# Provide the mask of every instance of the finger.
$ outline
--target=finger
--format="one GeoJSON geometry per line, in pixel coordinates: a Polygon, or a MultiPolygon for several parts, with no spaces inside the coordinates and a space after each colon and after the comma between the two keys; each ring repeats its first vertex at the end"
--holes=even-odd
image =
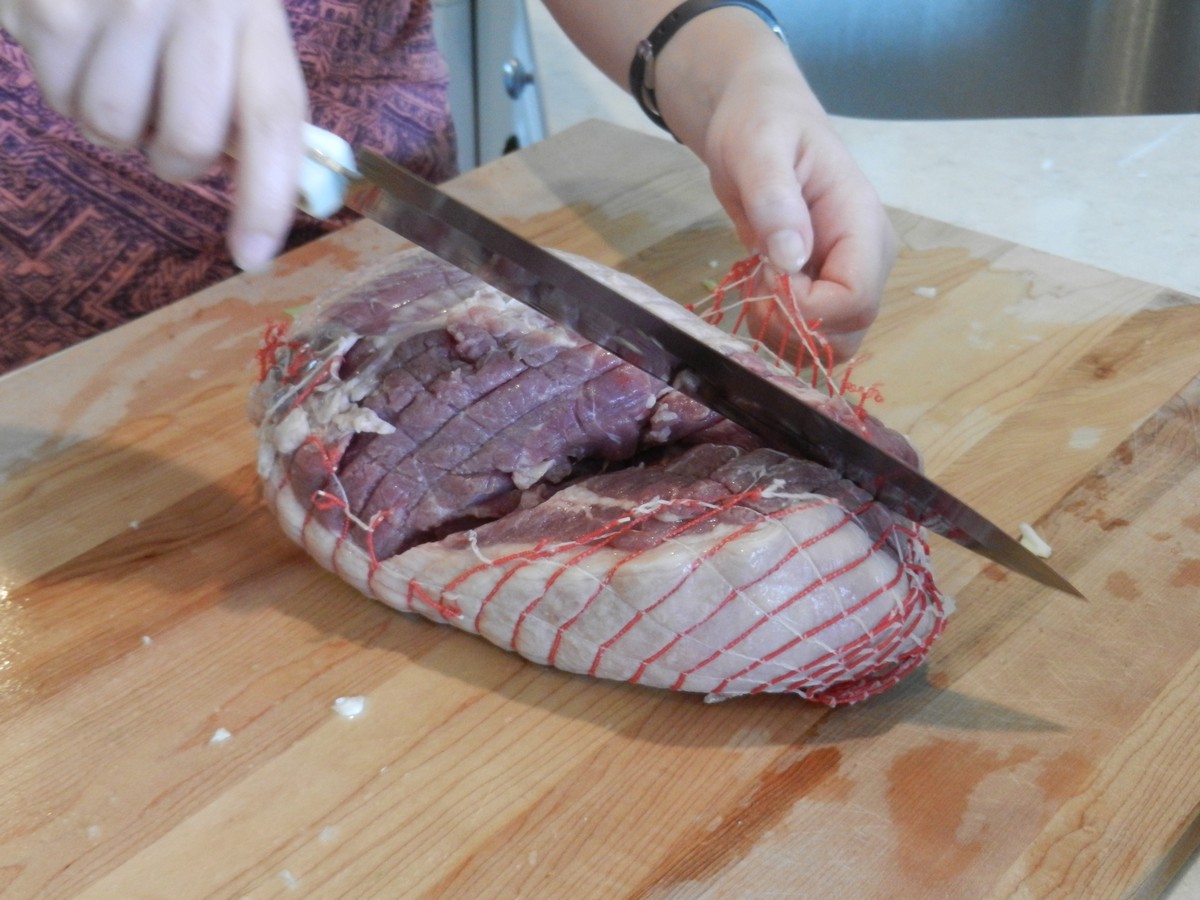
{"type": "Polygon", "coordinates": [[[236,66],[235,115],[238,148],[237,197],[230,233],[230,248],[239,266],[252,271],[263,269],[282,245],[294,214],[302,147],[302,126],[307,110],[303,80],[285,14],[276,2],[256,2],[244,25],[236,66]]]}
{"type": "Polygon", "coordinates": [[[895,256],[895,244],[890,225],[885,220],[863,230],[846,233],[829,248],[822,265],[801,300],[805,314],[821,321],[821,332],[829,342],[837,359],[847,359],[857,350],[878,314],[884,286],[895,256]]]}
{"type": "Polygon", "coordinates": [[[813,226],[804,195],[795,152],[798,142],[792,130],[763,128],[750,145],[744,147],[729,161],[729,175],[735,187],[748,229],[753,237],[752,247],[765,255],[776,268],[789,273],[799,272],[811,254],[813,243],[813,226]]]}
{"type": "Polygon", "coordinates": [[[0,23],[23,47],[36,76],[41,93],[48,106],[63,115],[75,118],[76,87],[81,69],[88,57],[98,23],[98,5],[88,0],[41,0],[24,4],[4,5],[0,23]]]}
{"type": "Polygon", "coordinates": [[[92,48],[90,56],[80,72],[75,116],[85,131],[97,137],[108,147],[128,148],[140,145],[150,123],[150,114],[155,94],[166,16],[165,3],[123,4],[119,8],[126,12],[102,25],[92,48]]]}
{"type": "Polygon", "coordinates": [[[710,167],[710,181],[714,195],[724,209],[731,220],[738,238],[741,243],[749,249],[756,249],[757,240],[750,226],[735,185],[720,176],[718,167],[710,167]]]}
{"type": "Polygon", "coordinates": [[[172,23],[164,48],[154,135],[146,151],[155,174],[172,182],[197,178],[213,165],[228,145],[233,113],[234,59],[238,22],[221,4],[189,2],[180,6],[172,23]]]}
{"type": "Polygon", "coordinates": [[[820,322],[820,333],[832,350],[835,361],[843,361],[853,356],[861,345],[877,312],[877,306],[863,304],[861,297],[839,283],[815,280],[803,302],[805,310],[811,310],[814,319],[820,322]]]}

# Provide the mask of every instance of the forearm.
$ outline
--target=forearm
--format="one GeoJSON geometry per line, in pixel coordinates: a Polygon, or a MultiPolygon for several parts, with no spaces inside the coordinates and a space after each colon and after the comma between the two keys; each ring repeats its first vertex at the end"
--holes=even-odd
{"type": "MultiPolygon", "coordinates": [[[[823,116],[820,105],[812,95],[787,47],[757,14],[738,6],[712,8],[689,21],[670,39],[655,61],[657,102],[674,134],[698,151],[702,151],[704,131],[724,92],[738,79],[753,78],[776,84],[804,103],[808,115],[823,116]]],[[[573,42],[613,81],[628,91],[630,65],[639,44],[680,0],[609,0],[605,2],[573,0],[544,0],[546,6],[573,42]]]]}
{"type": "Polygon", "coordinates": [[[628,89],[628,69],[637,45],[680,0],[544,0],[544,4],[568,36],[591,61],[618,85],[628,89]]]}

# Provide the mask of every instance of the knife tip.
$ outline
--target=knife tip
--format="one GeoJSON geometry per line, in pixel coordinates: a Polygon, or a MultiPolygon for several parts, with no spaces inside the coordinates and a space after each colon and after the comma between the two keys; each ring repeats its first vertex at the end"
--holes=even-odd
{"type": "Polygon", "coordinates": [[[1060,577],[1059,582],[1050,586],[1086,602],[1087,598],[1082,592],[1065,579],[1060,577]]]}
{"type": "Polygon", "coordinates": [[[1034,564],[1023,568],[1024,573],[1046,586],[1075,597],[1086,602],[1087,599],[1082,592],[1056,570],[1038,557],[1034,557],[1029,561],[1034,564]]]}

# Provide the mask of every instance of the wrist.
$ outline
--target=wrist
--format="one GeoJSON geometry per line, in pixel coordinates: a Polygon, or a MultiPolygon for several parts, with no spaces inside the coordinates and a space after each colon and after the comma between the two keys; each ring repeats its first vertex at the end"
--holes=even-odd
{"type": "Polygon", "coordinates": [[[770,9],[758,0],[683,0],[660,19],[647,35],[638,42],[629,69],[629,89],[642,110],[652,122],[670,131],[658,108],[656,89],[657,60],[675,36],[697,18],[721,9],[743,9],[759,18],[786,45],[787,39],[770,9]]]}
{"type": "MultiPolygon", "coordinates": [[[[662,49],[655,61],[655,98],[660,112],[668,127],[682,142],[694,146],[725,95],[740,83],[768,85],[780,84],[803,95],[811,94],[788,47],[762,18],[754,12],[737,5],[712,8],[684,24],[662,49]]],[[[820,108],[813,97],[813,106],[820,108]]]]}

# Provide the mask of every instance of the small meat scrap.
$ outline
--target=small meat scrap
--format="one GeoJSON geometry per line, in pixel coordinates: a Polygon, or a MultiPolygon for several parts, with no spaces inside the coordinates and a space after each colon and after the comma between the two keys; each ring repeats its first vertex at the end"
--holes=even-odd
{"type": "Polygon", "coordinates": [[[231,731],[223,727],[218,727],[209,738],[209,743],[213,745],[223,744],[229,741],[232,737],[231,731]]]}
{"type": "Polygon", "coordinates": [[[333,711],[340,717],[349,719],[356,718],[364,712],[366,705],[365,697],[361,696],[343,696],[335,699],[332,705],[333,711]]]}
{"type": "Polygon", "coordinates": [[[1019,523],[1019,543],[1036,556],[1043,558],[1049,558],[1052,554],[1052,548],[1030,523],[1019,523]]]}
{"type": "MultiPolygon", "coordinates": [[[[575,673],[667,689],[701,692],[710,700],[781,691],[833,706],[863,700],[897,683],[924,659],[953,605],[935,586],[922,529],[879,504],[835,470],[761,446],[754,436],[666,385],[485,284],[416,249],[393,258],[266,334],[251,409],[260,429],[258,466],[267,499],[286,533],[321,564],[367,595],[400,610],[473,632],[532,661],[575,673]]],[[[920,460],[909,442],[834,392],[819,389],[635,279],[579,257],[568,257],[572,263],[757,369],[916,466],[920,460]]]]}

